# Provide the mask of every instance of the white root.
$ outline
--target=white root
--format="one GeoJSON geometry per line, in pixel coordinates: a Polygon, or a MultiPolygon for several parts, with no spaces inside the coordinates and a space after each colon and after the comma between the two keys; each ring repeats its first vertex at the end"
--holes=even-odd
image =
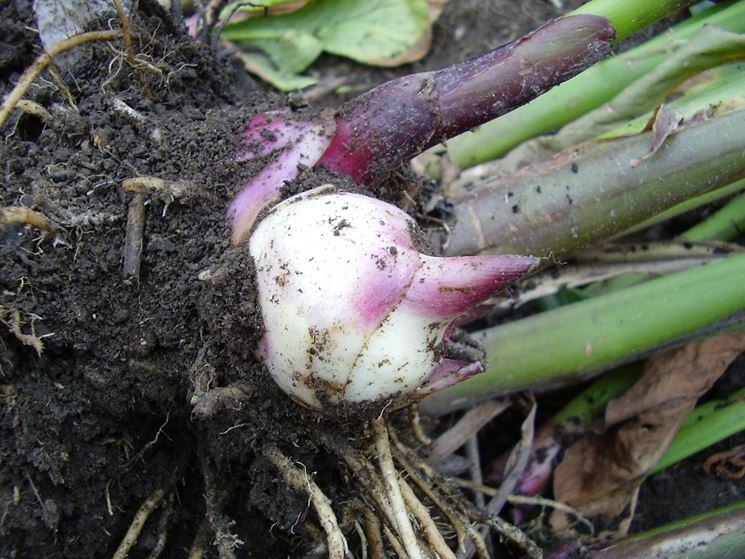
{"type": "Polygon", "coordinates": [[[123,539],[114,554],[112,559],[125,559],[130,550],[137,540],[147,519],[163,498],[165,494],[164,490],[159,488],[154,491],[143,503],[135,515],[123,539]]]}
{"type": "Polygon", "coordinates": [[[455,555],[447,544],[426,507],[419,499],[405,480],[399,477],[399,483],[405,503],[416,519],[425,538],[435,553],[442,559],[456,559],[455,555]]]}
{"type": "Polygon", "coordinates": [[[379,418],[371,419],[371,425],[374,433],[375,447],[383,480],[387,493],[388,499],[392,507],[396,523],[396,527],[409,559],[425,559],[416,538],[401,491],[393,461],[385,419],[379,418]]]}
{"type": "Polygon", "coordinates": [[[329,559],[344,559],[346,546],[343,534],[340,529],[330,500],[304,470],[293,465],[292,461],[277,448],[273,446],[269,446],[264,449],[263,454],[277,469],[282,475],[285,481],[293,490],[307,494],[318,516],[321,526],[326,534],[329,559]]]}

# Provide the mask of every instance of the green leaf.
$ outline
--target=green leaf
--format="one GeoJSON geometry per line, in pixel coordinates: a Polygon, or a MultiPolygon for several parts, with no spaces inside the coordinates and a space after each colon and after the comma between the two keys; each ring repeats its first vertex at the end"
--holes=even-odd
{"type": "Polygon", "coordinates": [[[291,91],[305,88],[315,84],[318,81],[313,77],[294,74],[285,72],[274,66],[270,60],[263,55],[259,54],[245,55],[244,62],[248,71],[254,74],[281,91],[291,91]]]}
{"type": "Polygon", "coordinates": [[[400,56],[416,43],[422,34],[426,32],[429,22],[426,2],[422,0],[386,0],[368,1],[346,0],[341,3],[350,12],[347,17],[339,18],[320,29],[319,33],[327,51],[338,55],[347,57],[362,63],[375,64],[383,60],[400,56]],[[352,14],[352,6],[357,5],[352,14]]]}
{"type": "Polygon", "coordinates": [[[657,473],[718,442],[745,429],[745,390],[740,390],[733,394],[728,399],[710,401],[696,407],[686,419],[665,453],[656,466],[651,470],[651,474],[657,473]]]}
{"type": "Polygon", "coordinates": [[[304,8],[287,14],[263,18],[253,18],[226,26],[223,34],[227,39],[251,44],[263,50],[280,69],[287,73],[296,73],[305,69],[324,51],[351,58],[359,62],[373,64],[401,55],[414,45],[428,29],[429,23],[426,0],[311,0],[304,8]]]}
{"type": "Polygon", "coordinates": [[[312,35],[298,30],[288,30],[283,35],[270,39],[259,39],[252,41],[253,45],[259,48],[267,54],[271,60],[284,74],[296,74],[305,70],[323,51],[323,44],[312,35]]]}

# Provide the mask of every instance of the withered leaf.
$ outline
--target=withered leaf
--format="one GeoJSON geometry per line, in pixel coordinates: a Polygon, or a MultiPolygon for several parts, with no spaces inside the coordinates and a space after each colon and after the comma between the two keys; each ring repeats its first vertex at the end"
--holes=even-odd
{"type": "Polygon", "coordinates": [[[650,148],[650,152],[640,158],[631,161],[631,166],[635,167],[642,161],[651,157],[661,148],[669,136],[678,130],[683,122],[683,116],[676,111],[670,108],[666,104],[661,104],[655,112],[652,118],[652,144],[650,148]]]}
{"type": "MultiPolygon", "coordinates": [[[[683,421],[693,408],[698,398],[707,391],[745,347],[745,332],[740,330],[715,336],[657,355],[649,360],[639,381],[623,395],[609,403],[606,412],[604,433],[588,435],[570,446],[554,474],[554,498],[576,508],[596,522],[597,528],[596,539],[613,539],[626,535],[635,507],[639,486],[663,454],[683,421]]],[[[567,530],[570,520],[563,512],[557,511],[551,515],[551,523],[556,532],[567,530]]]]}

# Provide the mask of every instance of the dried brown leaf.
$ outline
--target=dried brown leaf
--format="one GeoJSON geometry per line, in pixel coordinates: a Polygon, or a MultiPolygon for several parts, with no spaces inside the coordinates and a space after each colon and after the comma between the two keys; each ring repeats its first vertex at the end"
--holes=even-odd
{"type": "Polygon", "coordinates": [[[655,112],[651,120],[652,142],[649,153],[637,159],[631,160],[631,166],[635,167],[644,160],[653,156],[663,145],[669,136],[678,130],[683,123],[683,116],[679,113],[662,103],[655,112]]]}
{"type": "MultiPolygon", "coordinates": [[[[715,336],[660,354],[649,360],[639,381],[625,394],[609,403],[605,416],[606,430],[602,433],[587,436],[570,446],[554,474],[554,492],[556,499],[576,508],[598,524],[597,539],[617,538],[626,534],[634,511],[639,487],[649,471],[661,458],[684,419],[693,408],[697,400],[717,380],[739,353],[745,350],[745,332],[737,331],[715,336]]],[[[557,511],[551,515],[551,523],[556,531],[567,530],[570,520],[563,512],[557,511]]]]}

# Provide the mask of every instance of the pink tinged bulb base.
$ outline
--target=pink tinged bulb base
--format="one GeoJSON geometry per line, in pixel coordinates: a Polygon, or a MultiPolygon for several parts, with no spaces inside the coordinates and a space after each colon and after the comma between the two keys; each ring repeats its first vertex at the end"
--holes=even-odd
{"type": "Polygon", "coordinates": [[[281,199],[281,188],[288,182],[297,178],[301,166],[313,167],[329,145],[334,131],[333,119],[323,118],[313,122],[295,119],[287,109],[257,114],[250,122],[242,137],[242,148],[236,156],[236,161],[249,161],[259,156],[269,157],[269,161],[263,166],[262,170],[250,179],[238,192],[228,208],[228,218],[231,225],[231,240],[235,245],[246,240],[260,211],[281,199]]]}
{"type": "Polygon", "coordinates": [[[258,290],[265,333],[258,352],[278,386],[296,400],[313,408],[340,402],[360,402],[425,395],[481,372],[483,365],[445,358],[439,348],[456,318],[536,266],[536,259],[519,256],[492,256],[436,258],[418,253],[411,238],[414,221],[397,207],[360,194],[337,191],[329,184],[293,197],[275,206],[258,225],[249,239],[249,250],[256,264],[258,290]]]}

